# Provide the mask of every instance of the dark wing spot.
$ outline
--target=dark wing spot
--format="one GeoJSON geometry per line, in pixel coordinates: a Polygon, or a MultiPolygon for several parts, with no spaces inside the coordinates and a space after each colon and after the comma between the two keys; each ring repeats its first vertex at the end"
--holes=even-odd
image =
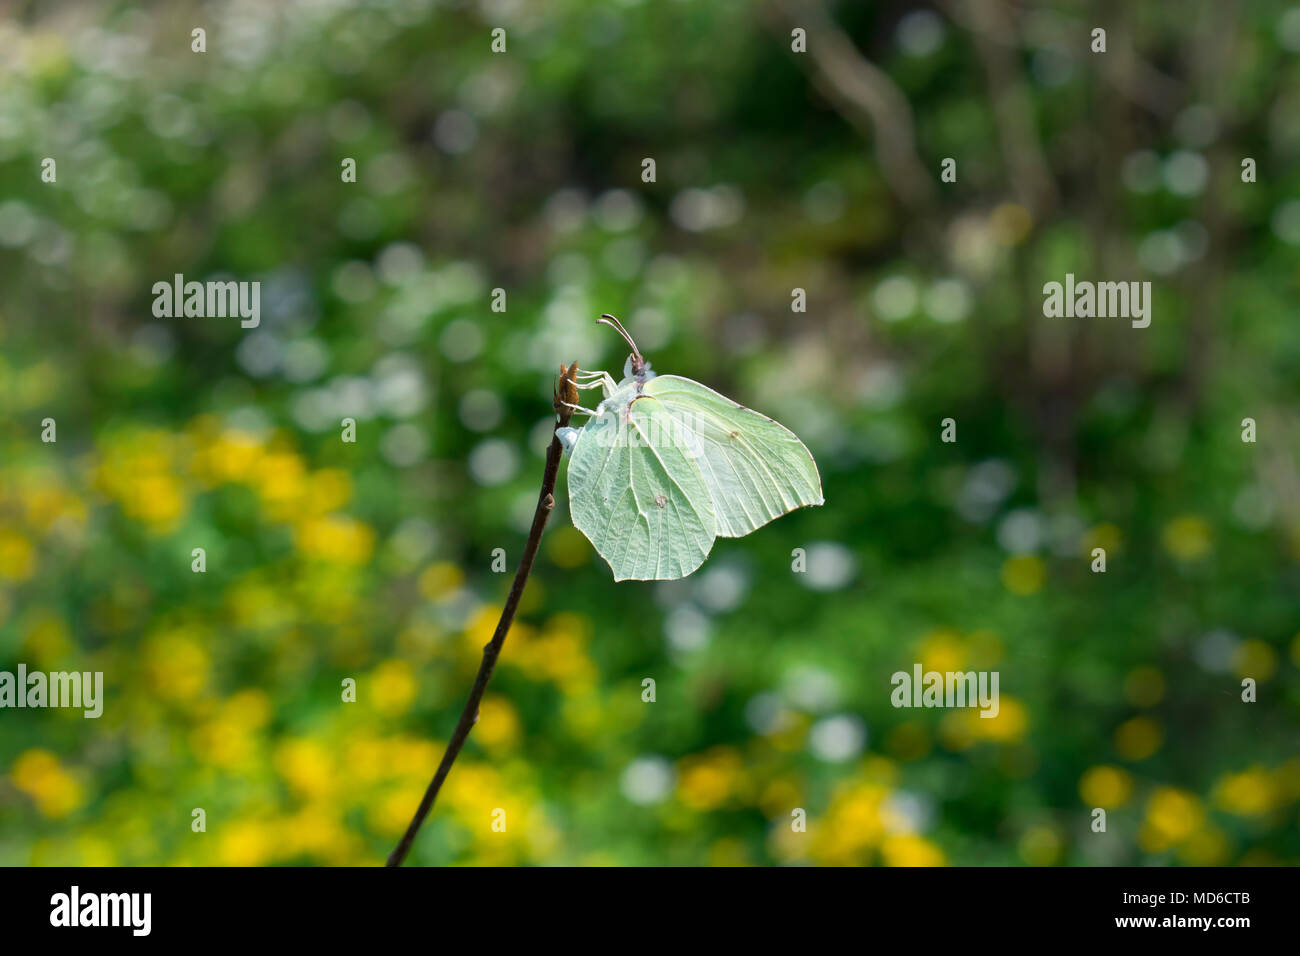
{"type": "Polygon", "coordinates": [[[729,438],[734,441],[739,438],[739,433],[736,431],[731,431],[729,434],[729,438]]]}
{"type": "Polygon", "coordinates": [[[656,494],[654,501],[657,507],[661,509],[665,507],[667,502],[667,498],[663,493],[656,494]]]}

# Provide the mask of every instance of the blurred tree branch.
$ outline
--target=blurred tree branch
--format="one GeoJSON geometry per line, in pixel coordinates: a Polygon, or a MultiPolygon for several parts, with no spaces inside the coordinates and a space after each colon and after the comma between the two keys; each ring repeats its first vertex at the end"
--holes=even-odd
{"type": "MultiPolygon", "coordinates": [[[[1199,406],[1207,379],[1211,374],[1218,349],[1223,284],[1227,273],[1228,248],[1233,236],[1233,218],[1224,201],[1226,191],[1239,184],[1236,158],[1239,154],[1219,137],[1205,152],[1210,173],[1198,204],[1197,217],[1206,234],[1205,260],[1196,268],[1183,271],[1182,280],[1188,291],[1189,318],[1180,398],[1191,413],[1199,406]]],[[[1219,0],[1209,13],[1213,29],[1198,31],[1187,39],[1186,61],[1193,72],[1192,82],[1199,104],[1210,108],[1211,121],[1219,131],[1231,106],[1229,88],[1222,80],[1232,61],[1238,34],[1241,6],[1234,0],[1219,0]]]]}
{"type": "MultiPolygon", "coordinates": [[[[965,4],[967,22],[973,25],[972,35],[978,55],[988,76],[993,116],[998,130],[1000,147],[1013,190],[1038,223],[1058,202],[1058,192],[1035,127],[1032,102],[1010,46],[992,41],[992,36],[1014,36],[1015,29],[1010,10],[1001,0],[976,0],[965,4]]],[[[957,4],[950,2],[944,6],[951,11],[957,4]]]]}
{"type": "Polygon", "coordinates": [[[937,199],[933,179],[917,155],[914,118],[906,97],[885,73],[859,52],[848,35],[832,20],[820,3],[803,0],[773,0],[762,9],[769,22],[780,32],[802,26],[807,35],[807,56],[812,62],[814,83],[836,108],[873,146],[882,172],[892,191],[905,206],[927,210],[937,199]]]}
{"type": "MultiPolygon", "coordinates": [[[[953,20],[982,35],[987,42],[1011,48],[1018,47],[1050,49],[1077,60],[1089,50],[1090,31],[1095,26],[1109,26],[1104,23],[1091,24],[1053,11],[1041,10],[1027,11],[1005,30],[991,29],[991,24],[981,17],[980,4],[945,0],[945,9],[953,20]]],[[[1107,36],[1109,52],[1100,58],[1099,69],[1103,78],[1125,98],[1161,118],[1169,118],[1179,109],[1186,95],[1182,84],[1138,55],[1133,46],[1130,31],[1109,29],[1107,36]]]]}

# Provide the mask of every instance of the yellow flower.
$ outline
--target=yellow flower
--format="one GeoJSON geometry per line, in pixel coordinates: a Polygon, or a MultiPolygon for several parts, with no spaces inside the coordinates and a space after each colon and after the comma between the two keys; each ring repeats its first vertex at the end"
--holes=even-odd
{"type": "Polygon", "coordinates": [[[1045,581],[1046,571],[1044,561],[1036,555],[1017,555],[1007,559],[1003,565],[1001,575],[1004,586],[1015,595],[1026,596],[1031,595],[1041,590],[1045,581]]]}
{"type": "Polygon", "coordinates": [[[337,769],[329,749],[321,742],[306,738],[284,740],[277,746],[274,758],[275,769],[296,793],[308,799],[318,799],[333,791],[336,783],[337,769]]]}
{"type": "Polygon", "coordinates": [[[535,642],[538,652],[546,663],[545,669],[548,676],[571,693],[593,687],[597,676],[594,664],[586,653],[581,638],[574,634],[565,632],[547,634],[535,642]]]}
{"type": "Polygon", "coordinates": [[[39,611],[33,615],[25,631],[23,639],[23,647],[30,660],[42,666],[53,669],[53,665],[71,651],[73,643],[67,627],[61,618],[48,611],[39,611]]]}
{"type": "Polygon", "coordinates": [[[0,529],[0,579],[16,582],[24,581],[30,578],[35,570],[35,552],[31,542],[14,529],[0,529]]]}
{"type": "Polygon", "coordinates": [[[346,766],[349,778],[359,784],[372,784],[391,775],[393,768],[389,762],[380,738],[367,734],[359,733],[350,737],[343,746],[342,766],[346,766]]]}
{"type": "MultiPolygon", "coordinates": [[[[464,632],[464,650],[467,655],[476,659],[481,656],[484,647],[493,637],[502,609],[492,605],[482,605],[471,615],[464,632]]],[[[512,632],[515,657],[527,652],[517,650],[521,643],[517,632],[512,632]]]]}
{"type": "Polygon", "coordinates": [[[1039,824],[1029,827],[1022,835],[1017,845],[1018,854],[1029,866],[1052,866],[1058,862],[1063,848],[1062,840],[1059,834],[1053,827],[1039,824]]]}
{"type": "Polygon", "coordinates": [[[346,565],[363,565],[370,559],[374,546],[375,534],[372,528],[354,518],[338,514],[305,520],[296,527],[296,542],[300,551],[308,558],[346,565]]]}
{"type": "Polygon", "coordinates": [[[1194,515],[1184,515],[1171,520],[1163,529],[1162,538],[1165,549],[1175,558],[1182,561],[1194,561],[1204,557],[1212,550],[1211,532],[1208,523],[1203,519],[1194,515]]]}
{"type": "MultiPolygon", "coordinates": [[[[585,651],[590,628],[576,616],[557,616],[548,621],[542,634],[534,635],[524,629],[518,639],[511,637],[514,649],[508,660],[532,679],[554,681],[572,695],[582,695],[594,689],[597,673],[594,663],[585,651]]],[[[472,644],[479,648],[485,643],[496,623],[495,610],[491,622],[475,620],[474,626],[481,626],[482,632],[471,637],[472,644]]]]}
{"type": "Polygon", "coordinates": [[[257,755],[256,738],[245,729],[220,718],[198,725],[191,734],[191,744],[196,753],[214,766],[227,770],[239,770],[248,769],[252,766],[257,755]]]}
{"type": "Polygon", "coordinates": [[[107,436],[101,443],[101,459],[94,472],[94,485],[120,504],[123,514],[144,524],[151,533],[161,534],[173,530],[189,504],[178,474],[181,442],[173,435],[160,430],[128,431],[107,436]]]}
{"type": "Polygon", "coordinates": [[[42,815],[52,819],[59,819],[67,816],[85,802],[84,790],[74,776],[64,769],[57,757],[50,751],[38,747],[24,752],[14,762],[10,775],[16,788],[30,797],[42,815]]]}
{"type": "MultiPolygon", "coordinates": [[[[476,836],[492,838],[502,836],[491,831],[492,811],[496,808],[507,809],[507,834],[512,821],[518,830],[519,818],[511,809],[512,799],[497,770],[482,764],[469,764],[463,768],[458,761],[455,771],[448,777],[443,789],[448,809],[464,827],[476,836]]],[[[414,783],[417,804],[424,785],[414,783]]],[[[412,804],[406,811],[408,820],[416,803],[412,804]]]]}
{"type": "Polygon", "coordinates": [[[899,834],[886,837],[880,842],[880,857],[885,866],[943,866],[948,862],[940,848],[922,836],[911,834],[899,834]]]}
{"type": "Polygon", "coordinates": [[[80,856],[80,865],[88,867],[110,867],[118,865],[117,857],[111,840],[106,838],[87,834],[83,834],[77,840],[77,845],[80,856]]]}
{"type": "Polygon", "coordinates": [[[278,451],[264,455],[255,465],[251,481],[253,487],[257,490],[269,514],[276,519],[284,520],[307,511],[301,505],[307,485],[304,462],[292,452],[278,451]]]}
{"type": "Polygon", "coordinates": [[[284,820],[281,833],[286,842],[284,855],[288,857],[307,855],[326,862],[344,864],[358,849],[358,839],[344,827],[337,808],[324,804],[314,803],[303,807],[300,811],[284,820]]]}
{"type": "Polygon", "coordinates": [[[144,650],[144,668],[151,686],[160,697],[180,702],[191,702],[207,685],[210,667],[209,654],[187,629],[176,629],[156,636],[147,643],[144,650]]]}
{"type": "Polygon", "coordinates": [[[312,473],[309,480],[304,505],[307,513],[315,515],[328,513],[345,507],[352,498],[353,489],[351,475],[342,469],[336,468],[325,468],[312,473]]]}
{"type": "Polygon", "coordinates": [[[264,865],[271,857],[276,837],[272,827],[265,822],[253,820],[236,820],[221,829],[219,837],[219,857],[224,866],[247,867],[264,865]]]}
{"type": "Polygon", "coordinates": [[[192,744],[196,752],[204,757],[215,766],[229,770],[248,770],[259,755],[261,739],[257,732],[270,720],[271,705],[267,694],[259,689],[248,689],[237,693],[221,703],[214,717],[197,727],[192,734],[192,744]]]}
{"type": "Polygon", "coordinates": [[[236,430],[228,430],[199,450],[195,458],[194,466],[196,473],[214,483],[244,482],[250,478],[263,454],[263,443],[255,436],[236,430]]]}
{"type": "Polygon", "coordinates": [[[386,771],[391,777],[417,782],[422,780],[426,782],[442,755],[443,745],[423,738],[404,735],[400,735],[383,740],[383,748],[387,764],[386,771]]]}
{"type": "Polygon", "coordinates": [[[966,659],[966,649],[960,635],[956,631],[949,629],[939,629],[926,634],[917,650],[917,658],[922,665],[924,671],[935,671],[943,673],[960,671],[966,659]]]}
{"type": "Polygon", "coordinates": [[[138,477],[123,500],[124,509],[127,515],[151,526],[154,533],[163,533],[175,527],[187,504],[180,485],[174,476],[164,473],[149,473],[138,477]]]}
{"type": "Polygon", "coordinates": [[[413,703],[417,692],[417,685],[413,670],[408,662],[398,659],[390,659],[379,664],[371,674],[369,699],[380,713],[386,716],[398,716],[407,712],[413,703]]]}
{"type": "Polygon", "coordinates": [[[1106,765],[1091,767],[1080,779],[1078,787],[1081,798],[1087,807],[1113,809],[1123,805],[1130,799],[1133,788],[1132,778],[1127,772],[1117,767],[1106,765]]]}
{"type": "Polygon", "coordinates": [[[987,718],[982,716],[979,710],[961,711],[971,723],[974,735],[985,739],[1003,743],[1018,741],[1023,738],[1028,728],[1028,711],[1024,704],[1014,698],[1004,694],[999,694],[999,709],[996,716],[987,718]]]}
{"type": "Polygon", "coordinates": [[[1213,798],[1216,805],[1228,812],[1241,816],[1257,816],[1269,813],[1281,801],[1277,779],[1261,767],[1253,767],[1240,773],[1225,775],[1216,785],[1213,798]]]}
{"type": "Polygon", "coordinates": [[[271,704],[267,693],[260,689],[247,689],[236,692],[222,704],[222,719],[234,726],[249,730],[260,728],[269,721],[271,714],[271,704]]]}
{"type": "Polygon", "coordinates": [[[1269,644],[1259,640],[1248,640],[1241,643],[1234,654],[1234,664],[1238,678],[1251,677],[1260,682],[1268,681],[1275,675],[1277,667],[1277,654],[1269,644]]]}
{"type": "Polygon", "coordinates": [[[1225,864],[1230,852],[1230,844],[1225,834],[1211,824],[1206,824],[1188,836],[1187,840],[1178,848],[1177,854],[1184,863],[1191,866],[1219,866],[1225,864]]]}
{"type": "Polygon", "coordinates": [[[1205,811],[1198,798],[1194,794],[1171,787],[1163,787],[1156,790],[1149,799],[1144,824],[1139,834],[1139,843],[1146,852],[1155,853],[1162,852],[1184,841],[1203,825],[1205,820],[1205,811]]]}
{"type": "Polygon", "coordinates": [[[821,863],[834,866],[859,865],[869,862],[871,852],[885,835],[883,806],[889,795],[889,788],[877,783],[853,781],[837,788],[825,817],[811,833],[814,857],[821,863]]]}
{"type": "Polygon", "coordinates": [[[1163,733],[1159,725],[1153,720],[1147,717],[1136,717],[1121,725],[1117,730],[1115,736],[1115,746],[1121,757],[1130,761],[1142,761],[1158,751],[1163,742],[1163,733]]]}
{"type": "Polygon", "coordinates": [[[498,695],[489,695],[484,698],[480,706],[479,719],[474,728],[474,738],[490,750],[503,750],[512,747],[518,740],[520,729],[519,720],[514,708],[505,698],[498,695]]]}
{"type": "Polygon", "coordinates": [[[715,810],[733,796],[741,785],[744,767],[740,756],[734,749],[727,747],[716,747],[703,754],[685,758],[680,762],[678,794],[683,803],[692,809],[703,811],[715,810]]]}

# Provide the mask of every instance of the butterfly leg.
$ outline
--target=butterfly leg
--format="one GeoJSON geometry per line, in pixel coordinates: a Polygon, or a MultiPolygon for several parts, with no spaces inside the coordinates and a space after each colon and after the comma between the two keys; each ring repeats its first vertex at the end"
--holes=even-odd
{"type": "Polygon", "coordinates": [[[606,398],[616,390],[617,384],[609,373],[604,371],[581,371],[577,374],[583,380],[575,383],[578,388],[602,387],[606,398]]]}
{"type": "Polygon", "coordinates": [[[571,409],[576,412],[582,413],[593,417],[597,416],[599,412],[591,410],[576,404],[565,402],[558,403],[563,406],[571,409]]]}
{"type": "Polygon", "coordinates": [[[604,381],[597,379],[584,382],[575,382],[575,387],[579,389],[588,389],[602,387],[607,395],[616,387],[611,379],[604,381]]]}

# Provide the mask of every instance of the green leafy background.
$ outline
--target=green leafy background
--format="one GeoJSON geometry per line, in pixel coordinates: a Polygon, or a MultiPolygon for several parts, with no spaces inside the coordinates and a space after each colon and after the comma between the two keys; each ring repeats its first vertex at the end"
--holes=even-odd
{"type": "Polygon", "coordinates": [[[622,317],[658,370],[688,375],[779,419],[806,440],[820,464],[827,501],[716,549],[685,582],[617,584],[559,505],[480,719],[410,859],[423,864],[1270,864],[1300,859],[1300,473],[1298,265],[1300,242],[1300,9],[1281,2],[1015,6],[845,2],[825,8],[739,1],[364,2],[32,3],[0,26],[0,669],[99,670],[107,688],[101,719],[66,710],[0,710],[0,863],[19,864],[371,865],[382,861],[409,820],[454,724],[510,580],[491,570],[494,548],[515,568],[537,492],[559,362],[620,372],[627,349],[593,319],[606,310],[622,317]],[[174,276],[261,281],[262,324],[245,331],[234,318],[154,318],[151,286],[174,276]],[[889,675],[912,667],[999,672],[1001,712],[894,709],[889,675]],[[1078,279],[1152,282],[1152,323],[1042,317],[1042,284],[1078,279]],[[902,127],[889,130],[827,77],[870,61],[902,127]],[[790,29],[803,24],[810,52],[791,53],[790,29]],[[1108,29],[1108,53],[1089,51],[1092,27],[1108,29]],[[207,53],[190,51],[193,27],[206,27],[207,53]],[[957,159],[957,182],[939,182],[944,157],[957,159]],[[1258,162],[1258,182],[1241,182],[1242,157],[1258,162]],[[1106,573],[1090,570],[1092,548],[1107,549],[1106,573]],[[507,29],[507,53],[490,50],[494,27],[507,29]],[[44,157],[57,159],[57,182],[40,181],[44,157]],[[356,443],[340,441],[342,418],[356,419],[356,443]]]}

